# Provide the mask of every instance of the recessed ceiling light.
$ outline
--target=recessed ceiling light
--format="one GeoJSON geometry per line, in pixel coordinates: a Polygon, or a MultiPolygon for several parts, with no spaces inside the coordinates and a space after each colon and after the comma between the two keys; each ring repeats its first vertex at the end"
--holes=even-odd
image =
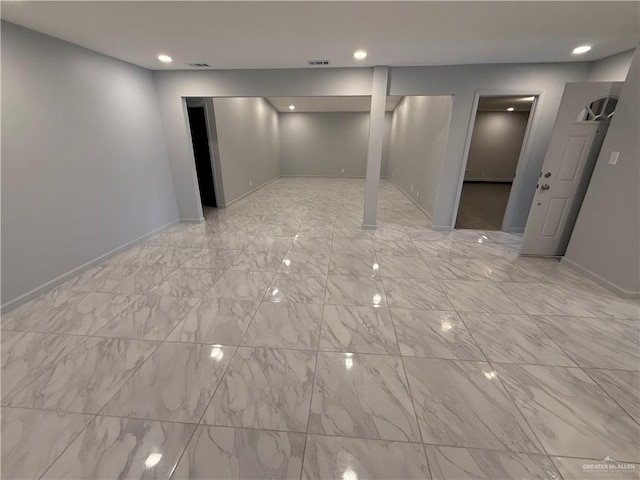
{"type": "Polygon", "coordinates": [[[354,52],[353,57],[358,60],[362,60],[366,58],[367,56],[367,52],[364,50],[358,50],[354,52]]]}
{"type": "Polygon", "coordinates": [[[532,101],[536,98],[532,96],[530,97],[525,97],[521,100],[526,101],[532,101]]]}
{"type": "Polygon", "coordinates": [[[582,45],[584,46],[579,46],[573,49],[572,53],[575,54],[582,54],[587,52],[591,50],[593,48],[589,45],[582,45]]]}
{"type": "Polygon", "coordinates": [[[290,105],[289,104],[288,109],[291,111],[295,110],[296,106],[295,108],[295,105],[290,105]]]}
{"type": "Polygon", "coordinates": [[[511,107],[507,108],[507,111],[511,112],[514,111],[514,107],[511,107]]]}
{"type": "Polygon", "coordinates": [[[166,63],[170,63],[174,60],[169,55],[163,54],[161,54],[157,57],[161,62],[166,63]]]}

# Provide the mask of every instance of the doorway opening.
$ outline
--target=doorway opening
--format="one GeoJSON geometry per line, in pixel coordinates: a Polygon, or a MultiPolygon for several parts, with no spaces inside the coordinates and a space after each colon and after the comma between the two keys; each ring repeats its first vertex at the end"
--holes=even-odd
{"type": "Polygon", "coordinates": [[[207,112],[204,105],[187,105],[188,116],[195,161],[196,171],[201,203],[204,210],[216,208],[218,207],[212,164],[212,159],[207,121],[207,112]]]}
{"type": "Polygon", "coordinates": [[[480,96],[473,125],[455,225],[455,229],[508,230],[506,219],[510,200],[514,197],[512,188],[525,143],[536,99],[536,96],[510,95],[508,96],[480,96]]]}

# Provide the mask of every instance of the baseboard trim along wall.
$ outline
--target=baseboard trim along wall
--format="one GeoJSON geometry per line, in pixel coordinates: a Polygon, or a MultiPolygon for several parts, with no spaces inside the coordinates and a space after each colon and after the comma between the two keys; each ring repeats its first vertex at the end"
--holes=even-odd
{"type": "Polygon", "coordinates": [[[433,220],[430,214],[420,205],[406,192],[394,181],[390,178],[392,177],[387,177],[388,180],[414,204],[417,208],[429,218],[429,220],[433,220]]]}
{"type": "Polygon", "coordinates": [[[485,183],[513,183],[513,178],[507,178],[509,179],[501,178],[490,178],[482,177],[474,178],[476,177],[471,177],[469,178],[464,178],[464,182],[485,183]]]}
{"type": "Polygon", "coordinates": [[[175,219],[167,224],[149,232],[114,249],[49,281],[42,285],[12,300],[11,300],[0,306],[0,313],[4,314],[60,285],[81,273],[97,265],[131,247],[165,230],[174,225],[180,223],[180,219],[175,219]]]}
{"type": "Polygon", "coordinates": [[[234,199],[226,202],[225,208],[237,202],[251,194],[264,187],[278,179],[282,177],[279,175],[269,180],[257,187],[256,187],[249,191],[234,199]]]}
{"type": "Polygon", "coordinates": [[[560,262],[581,273],[595,282],[616,294],[624,298],[635,299],[640,299],[640,292],[635,292],[626,290],[608,281],[590,270],[585,268],[565,257],[563,257],[560,262]]]}
{"type": "MultiPolygon", "coordinates": [[[[367,177],[363,176],[343,175],[299,175],[294,174],[290,175],[281,175],[281,177],[286,178],[356,178],[363,179],[367,177]]],[[[383,178],[385,177],[380,177],[383,178]]]]}
{"type": "Polygon", "coordinates": [[[180,217],[179,222],[184,223],[190,223],[197,224],[204,223],[205,219],[204,217],[199,217],[201,218],[181,218],[180,217]]]}

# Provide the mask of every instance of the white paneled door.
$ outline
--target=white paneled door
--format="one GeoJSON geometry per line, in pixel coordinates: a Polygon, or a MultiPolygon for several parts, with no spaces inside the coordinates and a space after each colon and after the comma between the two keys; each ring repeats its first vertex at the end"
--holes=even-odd
{"type": "Polygon", "coordinates": [[[592,83],[567,84],[537,186],[525,230],[521,252],[524,255],[555,256],[564,255],[597,158],[608,127],[608,122],[614,112],[620,83],[606,82],[592,83]]]}

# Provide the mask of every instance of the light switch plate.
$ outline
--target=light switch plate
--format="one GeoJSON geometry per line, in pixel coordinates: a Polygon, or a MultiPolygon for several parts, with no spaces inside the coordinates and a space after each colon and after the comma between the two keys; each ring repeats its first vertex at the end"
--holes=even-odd
{"type": "Polygon", "coordinates": [[[608,162],[609,165],[616,165],[620,154],[620,152],[614,151],[612,151],[608,162]]]}

